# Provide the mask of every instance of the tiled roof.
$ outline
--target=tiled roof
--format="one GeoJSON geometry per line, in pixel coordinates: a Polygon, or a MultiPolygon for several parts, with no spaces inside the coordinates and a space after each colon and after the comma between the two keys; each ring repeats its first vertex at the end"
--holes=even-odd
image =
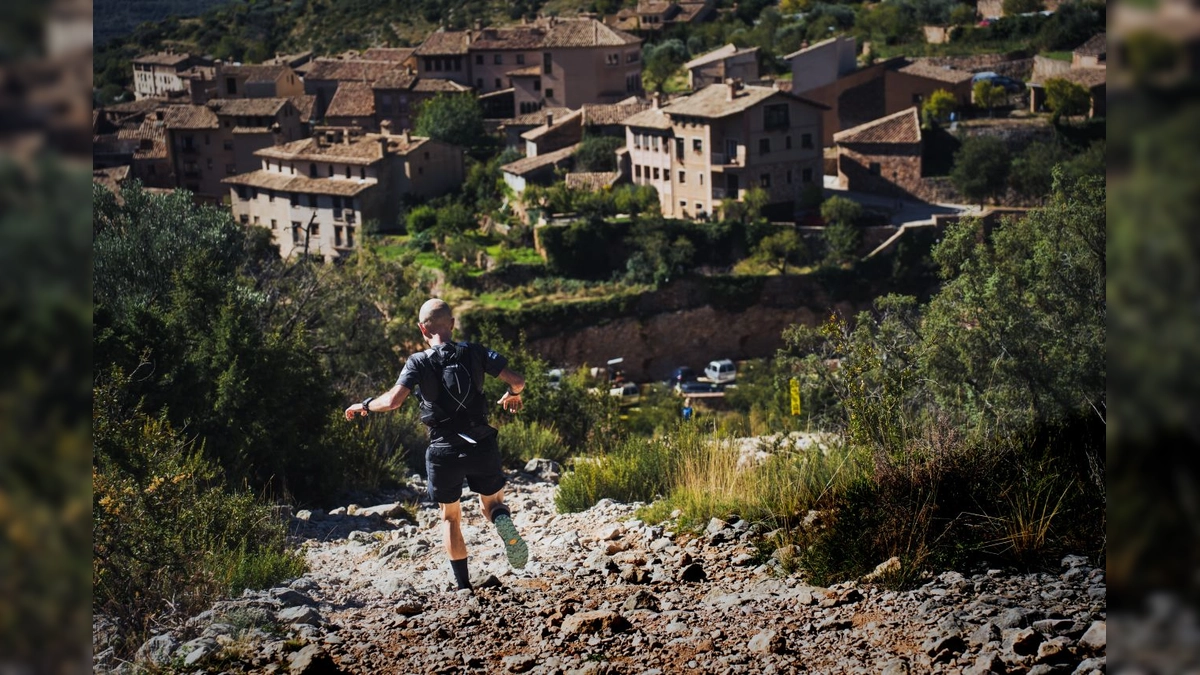
{"type": "Polygon", "coordinates": [[[465,31],[450,31],[440,30],[430,34],[413,52],[418,55],[462,55],[467,53],[470,40],[469,33],[465,31]]]}
{"type": "Polygon", "coordinates": [[[570,114],[572,111],[567,108],[545,108],[533,112],[520,115],[505,121],[505,126],[513,127],[520,126],[535,126],[545,124],[547,112],[551,114],[556,118],[570,114]]]}
{"type": "Polygon", "coordinates": [[[730,43],[702,55],[684,64],[685,69],[690,69],[716,61],[722,60],[735,54],[738,50],[736,46],[730,43]]]}
{"type": "Polygon", "coordinates": [[[406,154],[419,147],[429,139],[422,137],[411,136],[407,143],[402,135],[365,134],[359,137],[350,139],[349,143],[341,142],[326,143],[318,138],[307,138],[280,145],[264,148],[255,152],[256,156],[285,160],[330,161],[361,165],[369,165],[383,158],[380,138],[387,138],[389,151],[398,154],[406,154]]]}
{"type": "Polygon", "coordinates": [[[388,61],[396,63],[402,63],[412,56],[414,52],[414,48],[385,48],[377,47],[364,50],[361,55],[363,59],[371,60],[388,61]]]}
{"type": "Polygon", "coordinates": [[[1106,83],[1107,70],[1103,68],[1076,68],[1063,72],[1044,77],[1039,77],[1029,83],[1035,86],[1044,86],[1046,82],[1052,79],[1063,79],[1090,89],[1106,83]]]}
{"type": "Polygon", "coordinates": [[[375,89],[410,89],[417,79],[416,76],[406,71],[391,71],[374,81],[371,86],[375,89]]]}
{"type": "Polygon", "coordinates": [[[137,64],[176,66],[182,65],[190,59],[191,55],[184,53],[162,52],[142,55],[134,58],[131,62],[137,64]]]}
{"type": "Polygon", "coordinates": [[[472,33],[470,44],[470,50],[511,50],[534,49],[540,48],[544,43],[546,36],[546,27],[540,23],[499,28],[486,28],[472,33]]]}
{"type": "Polygon", "coordinates": [[[138,140],[138,145],[133,152],[134,159],[165,159],[168,155],[166,140],[165,129],[160,122],[148,120],[138,127],[118,130],[116,135],[119,140],[138,140]]]}
{"type": "Polygon", "coordinates": [[[541,66],[534,65],[506,72],[506,75],[512,77],[537,77],[542,74],[542,70],[541,66]]]}
{"type": "Polygon", "coordinates": [[[270,127],[260,126],[234,126],[231,131],[234,135],[245,135],[264,134],[271,133],[270,127]]]}
{"type": "Polygon", "coordinates": [[[146,113],[168,103],[167,99],[155,98],[147,98],[143,99],[113,104],[103,107],[104,112],[123,114],[146,113]]]}
{"type": "Polygon", "coordinates": [[[665,12],[675,3],[661,0],[638,0],[636,11],[640,14],[660,14],[665,12]]]}
{"type": "Polygon", "coordinates": [[[620,172],[579,172],[565,174],[565,183],[568,188],[596,192],[613,185],[621,176],[620,172]]]}
{"type": "Polygon", "coordinates": [[[289,97],[289,99],[293,105],[298,111],[301,122],[308,122],[311,118],[315,105],[316,95],[300,95],[289,97]]]}
{"type": "Polygon", "coordinates": [[[818,42],[787,55],[783,58],[786,60],[790,60],[799,55],[804,54],[822,47],[839,39],[838,37],[833,37],[818,42]]]}
{"type": "Polygon", "coordinates": [[[343,81],[350,80],[368,82],[374,82],[390,72],[394,72],[401,68],[397,63],[385,61],[350,60],[319,59],[314,61],[305,76],[305,80],[330,80],[343,81]]]}
{"type": "Polygon", "coordinates": [[[175,105],[162,108],[164,124],[168,129],[214,129],[219,128],[219,120],[216,114],[207,106],[195,105],[175,105]]]}
{"type": "Polygon", "coordinates": [[[682,23],[691,22],[711,8],[707,3],[701,2],[699,3],[679,3],[680,13],[672,20],[676,23],[682,23]]]}
{"type": "Polygon", "coordinates": [[[250,98],[216,99],[209,101],[206,105],[212,109],[219,115],[244,116],[274,116],[289,102],[289,98],[250,98]]]}
{"type": "Polygon", "coordinates": [[[361,82],[351,81],[340,82],[326,110],[326,117],[372,117],[375,113],[375,102],[374,93],[371,86],[361,82]]]}
{"type": "Polygon", "coordinates": [[[665,129],[671,129],[671,122],[662,108],[656,109],[651,107],[646,109],[631,116],[622,121],[624,125],[644,128],[665,129]]]}
{"type": "Polygon", "coordinates": [[[958,84],[973,79],[972,73],[941,66],[937,66],[923,60],[915,60],[911,63],[898,69],[899,72],[914,76],[922,77],[952,84],[958,84]]]}
{"type": "Polygon", "coordinates": [[[451,80],[436,78],[419,78],[414,85],[412,90],[418,92],[441,92],[458,93],[470,91],[470,87],[465,86],[451,80]]]}
{"type": "Polygon", "coordinates": [[[312,178],[298,174],[292,175],[259,169],[254,171],[225,178],[221,182],[228,185],[240,185],[283,192],[291,192],[343,196],[354,196],[378,184],[374,179],[365,181],[350,179],[312,178]]]}
{"type": "Polygon", "coordinates": [[[285,65],[224,65],[219,69],[222,76],[246,77],[248,83],[265,83],[274,82],[283,74],[291,69],[285,65]]]}
{"type": "Polygon", "coordinates": [[[771,87],[745,85],[738,90],[733,100],[729,100],[727,84],[712,84],[692,95],[665,106],[664,111],[670,115],[710,118],[718,118],[740,113],[776,95],[793,97],[771,87]]]}
{"type": "Polygon", "coordinates": [[[635,114],[650,108],[652,103],[644,100],[636,99],[612,104],[600,104],[594,105],[586,104],[582,107],[583,117],[583,125],[588,126],[604,126],[621,124],[627,119],[635,114]]]}
{"type": "Polygon", "coordinates": [[[546,154],[523,158],[501,167],[503,172],[519,176],[566,160],[572,156],[580,145],[576,144],[546,154]]]}
{"type": "Polygon", "coordinates": [[[553,126],[545,126],[544,124],[521,134],[521,138],[527,140],[536,141],[549,134],[558,132],[571,133],[570,127],[574,127],[575,134],[577,139],[581,129],[582,111],[574,111],[560,118],[555,116],[553,126]]]}
{"type": "Polygon", "coordinates": [[[1094,36],[1078,47],[1073,50],[1073,53],[1083,56],[1098,56],[1106,54],[1107,42],[1107,38],[1106,33],[1101,33],[1094,36]]]}
{"type": "Polygon", "coordinates": [[[622,46],[639,44],[641,39],[629,33],[607,26],[601,22],[591,18],[553,19],[547,21],[548,29],[543,47],[582,47],[605,46],[622,46]]]}
{"type": "Polygon", "coordinates": [[[834,134],[833,141],[840,144],[857,143],[880,144],[916,143],[921,140],[920,123],[916,106],[898,112],[834,134]]]}

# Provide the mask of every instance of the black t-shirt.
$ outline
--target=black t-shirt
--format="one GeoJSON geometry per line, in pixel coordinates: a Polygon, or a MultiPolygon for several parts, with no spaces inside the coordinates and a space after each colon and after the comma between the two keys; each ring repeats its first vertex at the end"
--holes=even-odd
{"type": "MultiPolygon", "coordinates": [[[[406,362],[396,383],[416,392],[424,399],[424,394],[432,392],[435,397],[439,389],[439,373],[431,361],[432,348],[411,355],[406,362]]],[[[470,362],[478,363],[482,361],[483,372],[496,378],[507,365],[507,358],[479,344],[478,343],[454,343],[465,348],[470,362]]],[[[480,404],[476,413],[486,418],[486,405],[479,396],[480,404]]],[[[482,377],[480,381],[473,383],[481,395],[483,388],[482,377]]]]}

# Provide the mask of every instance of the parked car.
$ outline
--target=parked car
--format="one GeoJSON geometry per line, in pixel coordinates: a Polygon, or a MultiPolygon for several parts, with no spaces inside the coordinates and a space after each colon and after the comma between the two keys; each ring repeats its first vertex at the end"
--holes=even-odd
{"type": "Polygon", "coordinates": [[[688,367],[677,367],[671,374],[664,383],[667,387],[673,387],[681,383],[693,381],[697,379],[697,375],[694,370],[688,367]]]}
{"type": "Polygon", "coordinates": [[[682,382],[675,386],[675,391],[682,395],[709,393],[719,392],[723,390],[723,386],[712,382],[703,382],[695,381],[682,382]]]}
{"type": "Polygon", "coordinates": [[[722,383],[731,382],[736,379],[736,366],[730,359],[712,360],[704,370],[706,377],[716,383],[722,383]]]}
{"type": "Polygon", "coordinates": [[[988,71],[975,74],[972,79],[972,86],[981,81],[989,81],[993,84],[1003,87],[1009,94],[1019,93],[1025,90],[1025,83],[1006,76],[1001,75],[994,72],[988,71]]]}
{"type": "Polygon", "coordinates": [[[628,382],[609,389],[609,395],[619,398],[619,404],[623,406],[636,404],[640,399],[640,389],[636,383],[628,382]]]}

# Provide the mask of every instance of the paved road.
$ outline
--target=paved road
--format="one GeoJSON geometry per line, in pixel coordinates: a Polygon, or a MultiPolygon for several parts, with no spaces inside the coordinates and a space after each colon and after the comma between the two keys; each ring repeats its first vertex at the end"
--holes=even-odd
{"type": "Polygon", "coordinates": [[[897,226],[909,223],[932,222],[933,215],[944,214],[978,214],[980,211],[977,205],[950,204],[931,204],[918,201],[898,199],[891,197],[845,190],[838,186],[836,176],[824,176],[824,193],[826,198],[835,195],[846,197],[864,206],[892,212],[890,223],[897,226]]]}

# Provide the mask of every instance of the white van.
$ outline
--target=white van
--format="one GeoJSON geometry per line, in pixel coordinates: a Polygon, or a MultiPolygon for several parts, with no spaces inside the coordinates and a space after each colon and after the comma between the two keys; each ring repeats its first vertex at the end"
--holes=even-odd
{"type": "Polygon", "coordinates": [[[718,383],[725,383],[734,381],[736,378],[736,367],[732,361],[728,359],[711,361],[704,370],[705,375],[713,382],[718,383]]]}

